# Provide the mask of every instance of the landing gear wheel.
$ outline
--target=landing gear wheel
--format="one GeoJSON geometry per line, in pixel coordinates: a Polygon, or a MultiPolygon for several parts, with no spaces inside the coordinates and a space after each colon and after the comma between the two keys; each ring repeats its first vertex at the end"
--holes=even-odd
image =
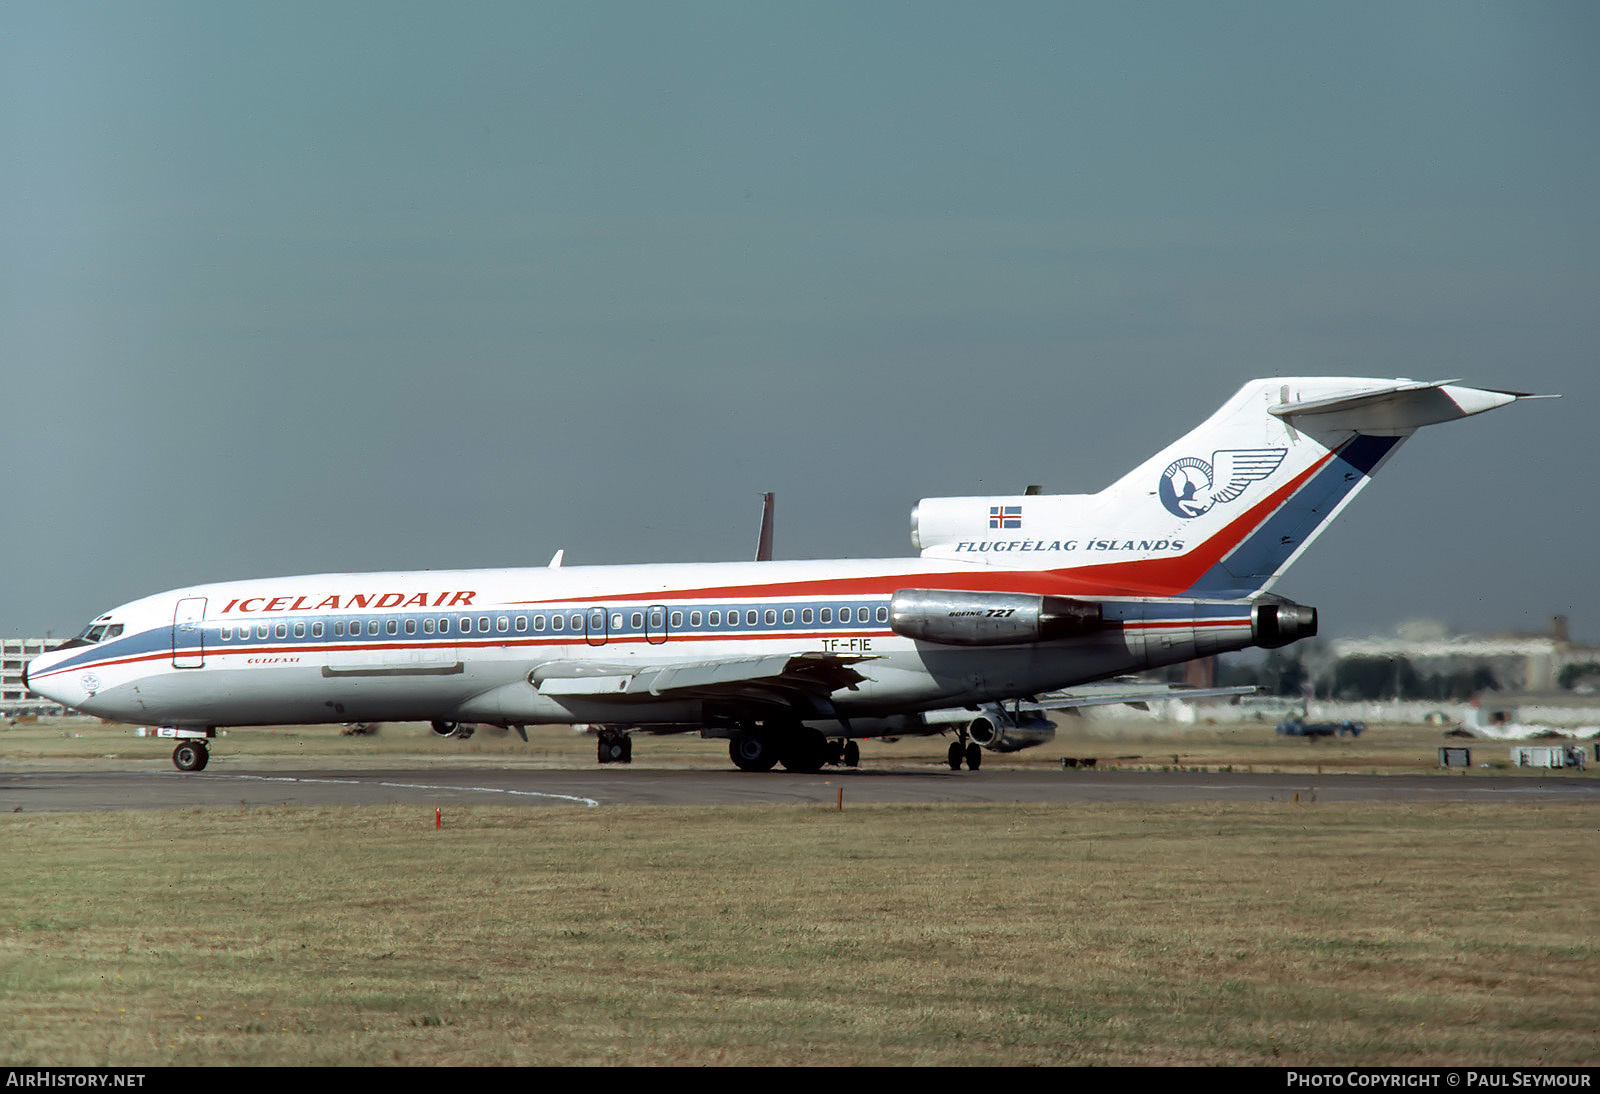
{"type": "Polygon", "coordinates": [[[631,762],[631,738],[628,734],[614,730],[600,730],[597,740],[597,759],[600,764],[631,762]]]}
{"type": "Polygon", "coordinates": [[[966,765],[972,772],[980,769],[982,763],[983,751],[977,743],[968,743],[965,752],[966,765]]]}
{"type": "Polygon", "coordinates": [[[186,772],[195,772],[205,769],[209,760],[209,752],[204,743],[197,741],[183,741],[176,746],[173,755],[173,761],[178,770],[186,772]]]}
{"type": "Polygon", "coordinates": [[[958,740],[950,744],[947,755],[947,763],[950,770],[955,771],[960,770],[965,751],[964,745],[958,740]]]}
{"type": "Polygon", "coordinates": [[[854,741],[850,741],[845,744],[843,752],[843,762],[845,766],[852,768],[858,767],[860,763],[860,748],[858,743],[854,741]]]}
{"type": "Polygon", "coordinates": [[[769,737],[758,733],[747,733],[731,738],[729,744],[729,753],[731,761],[742,771],[770,771],[778,761],[778,751],[773,740],[769,737]]]}
{"type": "Polygon", "coordinates": [[[799,773],[816,773],[828,762],[829,752],[828,740],[819,732],[811,729],[797,728],[790,733],[786,742],[781,762],[788,771],[799,773]]]}

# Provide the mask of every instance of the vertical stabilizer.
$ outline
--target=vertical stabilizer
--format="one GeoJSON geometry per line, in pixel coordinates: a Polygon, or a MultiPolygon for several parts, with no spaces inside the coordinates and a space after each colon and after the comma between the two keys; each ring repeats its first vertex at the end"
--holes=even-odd
{"type": "Polygon", "coordinates": [[[913,517],[913,539],[925,555],[960,558],[993,566],[1060,570],[1136,594],[1242,598],[1267,590],[1417,428],[1481,413],[1527,395],[1411,380],[1313,377],[1252,380],[1197,427],[1097,494],[923,499],[913,517]]]}

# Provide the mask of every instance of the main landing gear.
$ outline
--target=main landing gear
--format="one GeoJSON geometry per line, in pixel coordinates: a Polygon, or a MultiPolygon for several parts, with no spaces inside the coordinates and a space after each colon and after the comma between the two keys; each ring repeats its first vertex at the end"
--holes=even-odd
{"type": "Polygon", "coordinates": [[[600,764],[616,763],[631,764],[631,735],[624,730],[609,728],[601,728],[597,734],[597,759],[600,764]]]}
{"type": "Polygon", "coordinates": [[[819,731],[803,726],[750,726],[745,727],[728,741],[730,760],[742,771],[768,771],[780,763],[789,771],[799,773],[815,773],[827,765],[858,767],[860,762],[860,745],[854,741],[831,740],[819,731]]]}
{"type": "Polygon", "coordinates": [[[950,744],[947,757],[947,762],[950,770],[955,771],[960,769],[964,760],[969,770],[976,771],[981,767],[982,759],[982,748],[974,742],[965,742],[958,740],[950,744]]]}

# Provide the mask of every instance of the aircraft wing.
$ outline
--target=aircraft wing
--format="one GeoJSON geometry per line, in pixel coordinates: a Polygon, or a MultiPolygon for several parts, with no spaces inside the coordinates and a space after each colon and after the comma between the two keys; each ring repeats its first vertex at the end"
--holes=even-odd
{"type": "Polygon", "coordinates": [[[560,661],[538,666],[529,677],[542,694],[615,699],[619,701],[679,698],[743,700],[762,705],[782,705],[810,709],[841,687],[853,688],[865,678],[850,666],[871,656],[809,652],[648,665],[592,661],[560,661]]]}
{"type": "Polygon", "coordinates": [[[1254,686],[1237,686],[1214,688],[1202,688],[1176,683],[1152,683],[1123,680],[1114,680],[1083,685],[1041,695],[1032,705],[1045,709],[1062,709],[1123,703],[1139,705],[1158,700],[1176,700],[1185,701],[1206,698],[1255,694],[1259,689],[1254,686]]]}

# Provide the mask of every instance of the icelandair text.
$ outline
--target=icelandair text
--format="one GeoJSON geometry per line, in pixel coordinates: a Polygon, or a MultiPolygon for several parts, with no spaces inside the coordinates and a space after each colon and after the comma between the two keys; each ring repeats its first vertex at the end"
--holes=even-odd
{"type": "Polygon", "coordinates": [[[359,593],[344,595],[326,595],[319,600],[313,595],[237,598],[229,601],[221,612],[280,612],[395,608],[399,607],[448,608],[471,605],[477,591],[445,591],[447,592],[406,594],[401,592],[359,593]]]}

